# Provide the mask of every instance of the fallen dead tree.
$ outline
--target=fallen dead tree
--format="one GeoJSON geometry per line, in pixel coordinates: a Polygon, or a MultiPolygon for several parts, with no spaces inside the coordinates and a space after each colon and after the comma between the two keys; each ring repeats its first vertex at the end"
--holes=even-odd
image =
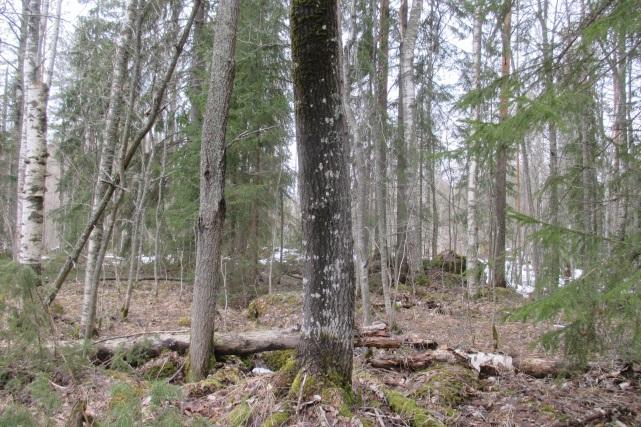
{"type": "MultiPolygon", "coordinates": [[[[414,337],[391,337],[384,324],[375,324],[355,332],[353,346],[386,349],[411,348],[422,351],[406,355],[391,354],[370,359],[369,364],[375,368],[390,369],[421,370],[428,367],[435,362],[461,364],[476,370],[482,376],[496,376],[506,372],[521,372],[537,378],[562,374],[568,366],[559,360],[536,358],[514,358],[510,356],[496,353],[469,353],[455,349],[439,349],[435,342],[414,337]]],[[[125,353],[136,351],[143,359],[150,359],[158,356],[164,351],[175,351],[180,354],[185,354],[189,347],[189,335],[187,330],[150,333],[142,333],[125,336],[108,338],[95,342],[95,358],[97,362],[106,363],[118,352],[125,353]]],[[[299,345],[300,333],[295,330],[281,330],[277,329],[236,333],[216,333],[214,339],[214,351],[217,356],[234,355],[242,356],[269,351],[294,349],[299,345]]],[[[79,341],[59,343],[63,345],[79,344],[79,341]]]]}
{"type": "Polygon", "coordinates": [[[390,369],[421,370],[428,367],[435,362],[439,362],[464,365],[477,371],[482,376],[497,376],[504,372],[520,372],[534,377],[541,378],[546,376],[563,374],[569,367],[564,362],[552,359],[532,358],[518,358],[496,353],[467,353],[461,350],[449,349],[437,349],[429,351],[407,355],[392,355],[380,357],[369,360],[370,365],[377,368],[390,369]]]}
{"type": "MultiPolygon", "coordinates": [[[[175,351],[181,354],[185,354],[189,347],[189,335],[188,330],[182,331],[165,331],[135,334],[124,336],[107,338],[94,342],[95,358],[100,362],[105,362],[109,360],[118,352],[138,351],[145,358],[152,358],[161,354],[164,350],[175,351]]],[[[216,333],[214,337],[214,351],[217,356],[232,355],[242,356],[269,351],[295,349],[298,345],[300,338],[300,333],[295,330],[263,330],[237,333],[216,333]]],[[[391,337],[385,324],[379,323],[362,328],[355,333],[354,340],[354,347],[365,347],[389,349],[394,349],[406,346],[418,349],[435,349],[438,345],[433,341],[412,337],[391,337]]],[[[80,341],[58,343],[63,346],[67,345],[80,344],[80,341]]]]}

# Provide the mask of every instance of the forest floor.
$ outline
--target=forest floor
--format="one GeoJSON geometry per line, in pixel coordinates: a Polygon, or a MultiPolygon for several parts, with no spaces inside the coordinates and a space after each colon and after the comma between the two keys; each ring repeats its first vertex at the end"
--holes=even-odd
{"type": "MultiPolygon", "coordinates": [[[[276,373],[255,368],[279,368],[289,353],[273,352],[245,358],[230,357],[218,361],[216,373],[202,383],[186,384],[180,371],[184,366],[184,356],[169,352],[154,360],[136,366],[136,359],[124,357],[108,369],[98,366],[84,369],[72,379],[62,367],[50,380],[50,391],[56,395],[59,405],[47,412],[27,394],[20,403],[31,408],[44,425],[67,425],[71,411],[81,401],[86,401],[86,413],[110,425],[207,425],[206,421],[215,425],[383,426],[426,425],[479,426],[485,425],[508,426],[641,425],[641,366],[625,366],[617,361],[593,362],[589,370],[539,379],[520,373],[502,372],[498,375],[480,378],[477,372],[465,366],[441,363],[416,371],[375,369],[367,361],[382,355],[407,355],[418,350],[356,349],[354,359],[353,398],[348,406],[318,397],[309,400],[289,394],[276,373]],[[399,395],[410,400],[397,401],[399,395]]],[[[436,341],[440,347],[492,353],[497,338],[499,351],[516,357],[560,358],[558,354],[548,354],[534,341],[549,325],[504,321],[505,315],[524,302],[522,297],[509,289],[469,300],[464,296],[458,276],[434,271],[428,285],[413,289],[400,285],[395,298],[402,303],[397,312],[399,334],[436,341]],[[492,318],[496,323],[496,335],[492,331],[492,318]]],[[[153,281],[136,283],[128,321],[120,321],[120,306],[126,286],[108,282],[102,287],[98,312],[100,334],[97,340],[146,332],[188,331],[190,319],[190,287],[186,286],[181,297],[178,282],[161,282],[158,298],[153,298],[153,281]]],[[[278,289],[278,293],[257,298],[248,308],[219,308],[216,330],[227,332],[298,327],[301,320],[301,289],[278,289]]],[[[69,283],[58,297],[54,316],[58,340],[77,339],[82,287],[69,283]]],[[[375,320],[384,320],[382,296],[375,292],[372,299],[375,320]]],[[[0,413],[17,398],[0,389],[0,413]]]]}

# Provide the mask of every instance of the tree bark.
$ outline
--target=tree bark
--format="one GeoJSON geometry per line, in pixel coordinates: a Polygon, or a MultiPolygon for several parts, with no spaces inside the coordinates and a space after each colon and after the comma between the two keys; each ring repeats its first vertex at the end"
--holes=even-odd
{"type": "MultiPolygon", "coordinates": [[[[493,259],[493,284],[497,287],[506,287],[505,268],[506,255],[505,251],[506,233],[506,186],[508,143],[503,139],[507,136],[502,136],[498,142],[495,178],[495,199],[496,231],[493,259]]],[[[506,0],[502,7],[501,19],[502,23],[501,28],[502,50],[501,79],[503,79],[500,96],[500,121],[507,120],[509,112],[509,76],[511,57],[510,41],[511,33],[512,0],[506,0]]]]}
{"type": "MultiPolygon", "coordinates": [[[[477,210],[477,181],[478,177],[477,166],[477,155],[473,147],[470,147],[468,157],[469,166],[468,171],[467,202],[467,242],[466,265],[468,293],[471,297],[476,291],[479,276],[478,267],[478,233],[477,210]]],[[[473,34],[474,79],[474,86],[478,92],[481,88],[481,65],[482,43],[483,9],[481,0],[477,0],[475,7],[473,34]]],[[[475,119],[478,124],[481,120],[481,103],[475,106],[475,119]]]]}
{"type": "Polygon", "coordinates": [[[354,321],[354,273],[349,186],[348,153],[348,133],[343,101],[340,59],[340,31],[338,23],[338,1],[313,2],[308,0],[293,0],[291,12],[291,30],[296,124],[304,255],[304,296],[303,323],[299,353],[301,366],[313,374],[346,384],[351,384],[352,362],[352,332],[354,321]]]}
{"type": "Polygon", "coordinates": [[[20,252],[19,248],[21,213],[21,206],[20,193],[22,189],[24,181],[24,146],[23,142],[25,103],[25,60],[28,30],[28,14],[29,0],[24,0],[22,3],[22,8],[19,45],[17,53],[17,66],[14,91],[15,97],[12,138],[14,146],[13,149],[16,153],[11,165],[11,175],[16,177],[17,184],[14,189],[14,198],[11,205],[11,209],[13,232],[11,237],[13,258],[17,261],[20,252]]]}
{"type": "Polygon", "coordinates": [[[227,125],[229,104],[234,78],[236,33],[239,11],[239,0],[220,0],[214,30],[214,36],[216,47],[213,52],[208,95],[203,123],[201,142],[200,177],[200,201],[197,228],[197,251],[191,322],[190,378],[199,379],[207,375],[213,350],[213,341],[216,292],[221,281],[220,267],[223,226],[225,211],[224,189],[225,181],[225,137],[227,125]]]}
{"type": "Polygon", "coordinates": [[[376,102],[374,108],[374,121],[372,131],[374,140],[375,162],[374,180],[375,184],[375,204],[378,245],[381,261],[381,277],[387,322],[391,327],[395,326],[395,314],[390,287],[391,275],[389,265],[389,245],[387,225],[387,155],[387,145],[385,135],[387,124],[387,99],[389,36],[390,24],[388,0],[381,0],[376,70],[376,102]]]}
{"type": "Polygon", "coordinates": [[[414,281],[415,276],[421,270],[421,249],[419,243],[420,239],[418,235],[420,230],[418,214],[421,202],[417,184],[418,180],[418,151],[416,125],[416,102],[413,59],[422,9],[423,0],[413,0],[409,18],[406,26],[401,26],[402,44],[400,69],[401,99],[403,114],[402,120],[403,144],[408,155],[406,162],[406,183],[405,194],[407,202],[407,209],[405,231],[405,235],[400,237],[405,241],[405,251],[409,266],[410,280],[414,281]]]}
{"type": "Polygon", "coordinates": [[[348,44],[344,50],[345,54],[342,63],[342,77],[346,118],[351,135],[351,145],[353,149],[353,167],[356,177],[354,187],[356,194],[354,221],[355,223],[353,229],[354,235],[356,276],[360,289],[362,304],[363,324],[368,326],[371,322],[371,310],[367,264],[368,258],[368,242],[365,224],[367,208],[367,179],[365,145],[364,139],[361,135],[351,103],[351,85],[349,71],[350,59],[354,58],[356,69],[358,66],[357,55],[350,56],[349,46],[354,44],[353,51],[358,53],[356,17],[357,0],[353,0],[352,7],[351,35],[348,44]]]}
{"type": "Polygon", "coordinates": [[[19,263],[33,268],[37,275],[41,276],[41,260],[43,249],[44,217],[44,201],[47,152],[46,139],[46,128],[47,124],[46,109],[48,89],[42,79],[43,70],[38,53],[38,48],[41,36],[40,31],[40,0],[30,0],[28,12],[28,29],[24,70],[25,74],[25,112],[26,120],[25,133],[23,141],[24,145],[24,168],[24,182],[20,191],[20,203],[21,207],[19,255],[19,263]]]}

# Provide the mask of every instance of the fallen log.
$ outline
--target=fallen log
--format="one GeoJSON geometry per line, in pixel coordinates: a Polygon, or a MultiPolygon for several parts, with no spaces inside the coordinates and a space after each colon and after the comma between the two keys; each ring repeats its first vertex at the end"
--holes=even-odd
{"type": "MultiPolygon", "coordinates": [[[[185,354],[189,347],[189,334],[185,331],[170,331],[133,334],[126,336],[107,338],[95,342],[95,358],[100,362],[105,362],[109,360],[118,352],[128,352],[135,350],[144,358],[153,358],[161,354],[163,350],[175,351],[180,354],[185,354]]],[[[295,330],[264,330],[238,333],[216,333],[214,337],[214,352],[216,356],[235,355],[243,356],[262,352],[278,350],[295,349],[298,345],[300,338],[300,333],[295,330]]],[[[410,337],[399,337],[381,336],[385,331],[379,326],[357,331],[354,337],[354,346],[391,349],[406,346],[417,348],[437,348],[437,343],[427,340],[410,337]]],[[[58,343],[62,346],[68,346],[81,343],[80,340],[58,343]]]]}
{"type": "Polygon", "coordinates": [[[538,358],[514,358],[504,355],[492,353],[467,353],[459,350],[449,349],[437,349],[432,351],[428,351],[405,356],[391,355],[368,360],[370,365],[377,368],[391,369],[419,370],[430,366],[434,362],[439,362],[464,365],[477,371],[482,376],[495,376],[505,372],[520,372],[538,378],[560,374],[568,367],[562,361],[538,358]]]}

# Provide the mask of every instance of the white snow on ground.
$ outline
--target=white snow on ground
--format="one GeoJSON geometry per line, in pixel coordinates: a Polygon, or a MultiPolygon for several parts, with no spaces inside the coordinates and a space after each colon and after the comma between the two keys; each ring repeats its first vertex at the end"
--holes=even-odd
{"type": "Polygon", "coordinates": [[[150,264],[154,262],[155,260],[155,256],[153,256],[141,255],[139,258],[140,262],[144,264],[150,264]]]}
{"type": "MultiPolygon", "coordinates": [[[[534,267],[528,263],[521,265],[521,273],[519,278],[516,274],[513,278],[513,266],[511,260],[507,260],[505,268],[507,284],[514,289],[520,294],[527,297],[534,292],[536,277],[534,267]]],[[[571,281],[580,278],[583,274],[583,269],[573,269],[571,281]]],[[[479,259],[484,265],[484,276],[489,278],[489,265],[487,260],[479,259]]],[[[568,279],[561,274],[559,277],[559,284],[562,288],[567,283],[568,279]]]]}
{"type": "MultiPolygon", "coordinates": [[[[289,261],[302,261],[303,257],[297,249],[283,248],[283,259],[289,261]]],[[[276,262],[280,259],[280,247],[275,247],[272,257],[274,258],[269,257],[259,260],[259,263],[263,265],[268,265],[272,259],[276,262]]]]}

